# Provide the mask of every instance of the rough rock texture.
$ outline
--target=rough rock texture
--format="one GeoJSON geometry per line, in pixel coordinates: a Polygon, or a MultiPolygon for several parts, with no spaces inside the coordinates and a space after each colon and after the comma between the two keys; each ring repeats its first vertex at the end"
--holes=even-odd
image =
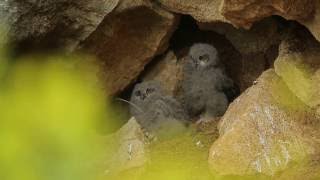
{"type": "Polygon", "coordinates": [[[143,132],[140,126],[133,117],[123,127],[114,134],[108,136],[107,141],[107,156],[105,164],[106,166],[104,171],[108,174],[106,175],[115,174],[130,169],[140,167],[146,163],[147,159],[147,151],[145,143],[145,137],[143,132]]]}
{"type": "Polygon", "coordinates": [[[19,50],[30,50],[47,48],[52,49],[52,48],[63,49],[70,51],[74,50],[80,42],[89,36],[96,28],[107,14],[117,5],[119,0],[111,0],[106,1],[94,0],[89,1],[85,0],[73,1],[75,0],[66,0],[44,1],[40,0],[28,1],[10,0],[12,1],[0,1],[0,18],[3,22],[7,22],[9,34],[11,38],[17,45],[19,50]]]}
{"type": "Polygon", "coordinates": [[[315,155],[315,156],[309,159],[304,160],[302,163],[298,163],[291,165],[289,169],[288,170],[284,172],[279,174],[275,179],[282,180],[313,180],[320,179],[320,160],[319,155],[315,155]]]}
{"type": "Polygon", "coordinates": [[[231,104],[228,110],[222,119],[219,128],[220,136],[216,142],[212,145],[209,156],[209,163],[212,169],[216,173],[226,175],[253,175],[259,173],[271,176],[287,168],[290,163],[297,162],[310,157],[317,152],[319,146],[320,134],[318,130],[320,126],[314,112],[309,108],[292,93],[281,79],[275,74],[274,70],[268,70],[259,78],[257,84],[250,88],[231,104]]]}
{"type": "Polygon", "coordinates": [[[289,20],[304,20],[312,18],[314,11],[314,7],[315,0],[266,0],[268,1],[262,0],[224,0],[222,6],[221,13],[230,21],[235,25],[241,27],[248,28],[255,22],[269,16],[274,15],[278,15],[283,17],[289,20]]]}
{"type": "Polygon", "coordinates": [[[179,82],[181,81],[182,77],[182,63],[179,63],[177,58],[173,51],[169,51],[168,53],[163,56],[162,56],[155,60],[155,64],[154,64],[149,68],[144,77],[143,80],[155,80],[160,82],[163,86],[163,88],[173,96],[176,95],[179,89],[179,82]]]}
{"type": "Polygon", "coordinates": [[[227,21],[220,13],[219,8],[222,2],[222,0],[174,0],[176,1],[170,0],[158,0],[164,7],[172,11],[179,13],[186,14],[190,15],[198,21],[201,22],[227,22],[227,21]]]}
{"type": "Polygon", "coordinates": [[[280,52],[279,56],[275,62],[275,68],[276,72],[285,82],[291,91],[300,99],[306,104],[312,108],[317,108],[320,115],[320,43],[306,35],[302,37],[290,39],[283,41],[280,47],[280,52]]]}
{"type": "Polygon", "coordinates": [[[273,18],[269,18],[255,24],[250,30],[236,29],[230,24],[221,23],[217,24],[203,23],[199,24],[200,28],[206,30],[212,30],[218,33],[226,36],[226,37],[240,54],[240,57],[235,57],[241,62],[240,65],[230,67],[233,74],[237,74],[236,76],[239,80],[240,91],[243,91],[247,88],[251,86],[256,79],[260,76],[262,72],[271,67],[275,58],[277,57],[278,48],[280,41],[279,27],[277,23],[273,18]]]}
{"type": "Polygon", "coordinates": [[[316,0],[315,3],[315,14],[313,18],[308,20],[299,20],[299,22],[306,26],[311,32],[318,41],[320,41],[320,1],[316,0]]]}
{"type": "Polygon", "coordinates": [[[248,54],[254,52],[265,52],[269,47],[278,43],[279,45],[279,30],[277,21],[272,18],[268,18],[255,24],[250,30],[238,29],[234,28],[229,24],[224,23],[214,24],[199,24],[200,28],[204,30],[211,30],[215,31],[220,34],[224,34],[227,38],[235,47],[241,54],[248,54]]]}
{"type": "Polygon", "coordinates": [[[320,1],[316,0],[270,0],[266,1],[258,0],[224,0],[221,6],[220,14],[221,14],[230,22],[234,25],[239,27],[250,28],[254,22],[256,22],[266,17],[274,15],[278,15],[288,20],[295,20],[306,26],[312,33],[316,37],[319,42],[320,40],[320,31],[319,33],[320,25],[320,1]]]}
{"type": "Polygon", "coordinates": [[[221,117],[214,117],[212,118],[200,118],[195,124],[196,129],[201,132],[207,134],[212,134],[216,136],[214,137],[218,137],[219,135],[218,129],[218,125],[220,121],[221,117]]]}
{"type": "Polygon", "coordinates": [[[191,15],[194,18],[200,23],[209,23],[226,22],[238,27],[242,27],[248,29],[256,22],[260,20],[273,15],[277,15],[289,20],[295,20],[305,25],[320,42],[320,2],[316,0],[269,0],[265,1],[261,0],[198,0],[194,1],[190,0],[178,0],[174,1],[170,0],[157,0],[166,8],[174,12],[191,15]]]}
{"type": "Polygon", "coordinates": [[[119,3],[116,9],[106,17],[99,27],[83,44],[83,48],[98,56],[101,61],[102,71],[101,75],[107,84],[107,89],[109,94],[115,94],[121,91],[136,78],[150,60],[155,56],[163,52],[167,47],[169,38],[175,29],[178,21],[178,16],[172,14],[160,8],[155,4],[149,1],[124,0],[119,3]]]}

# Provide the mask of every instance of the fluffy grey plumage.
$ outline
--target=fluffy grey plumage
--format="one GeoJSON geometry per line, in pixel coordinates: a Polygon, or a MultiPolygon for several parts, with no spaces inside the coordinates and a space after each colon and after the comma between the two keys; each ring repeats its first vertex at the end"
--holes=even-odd
{"type": "Polygon", "coordinates": [[[227,95],[224,93],[230,89],[234,88],[234,84],[232,80],[227,76],[223,67],[220,63],[217,50],[213,46],[208,44],[199,43],[194,45],[190,48],[184,67],[184,77],[182,81],[182,98],[183,104],[189,113],[193,117],[199,115],[204,115],[212,117],[222,116],[225,112],[229,104],[227,95]]]}
{"type": "Polygon", "coordinates": [[[186,113],[179,102],[178,102],[172,97],[166,95],[159,82],[155,81],[147,81],[136,85],[131,96],[130,102],[133,104],[130,108],[131,115],[135,117],[138,123],[145,129],[149,132],[157,135],[162,134],[168,135],[180,131],[185,128],[185,120],[188,118],[186,113]]]}

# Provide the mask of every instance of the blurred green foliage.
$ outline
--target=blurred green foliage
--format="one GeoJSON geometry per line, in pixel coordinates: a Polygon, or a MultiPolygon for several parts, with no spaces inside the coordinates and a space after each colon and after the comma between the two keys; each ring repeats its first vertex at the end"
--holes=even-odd
{"type": "Polygon", "coordinates": [[[155,142],[149,145],[149,161],[140,167],[127,170],[115,176],[107,177],[108,180],[267,180],[271,178],[263,175],[249,176],[220,176],[212,172],[208,164],[208,160],[209,150],[212,144],[217,138],[217,134],[208,134],[198,133],[190,129],[190,131],[170,139],[155,142]]]}
{"type": "MultiPolygon", "coordinates": [[[[85,63],[80,57],[44,56],[31,56],[19,59],[16,63],[9,68],[0,70],[8,75],[1,79],[0,94],[0,180],[82,180],[95,179],[94,165],[98,155],[103,153],[95,130],[99,122],[107,117],[106,99],[95,76],[94,66],[89,63],[85,63]]],[[[1,66],[5,61],[3,55],[1,58],[1,66]]]]}

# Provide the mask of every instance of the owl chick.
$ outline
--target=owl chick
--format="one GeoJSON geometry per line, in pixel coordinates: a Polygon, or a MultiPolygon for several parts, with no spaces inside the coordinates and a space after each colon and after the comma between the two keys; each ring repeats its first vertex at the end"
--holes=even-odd
{"type": "Polygon", "coordinates": [[[172,97],[167,95],[162,88],[160,83],[156,81],[147,81],[136,85],[131,96],[130,102],[132,103],[130,110],[131,115],[136,118],[137,122],[148,132],[157,136],[170,136],[174,134],[179,133],[186,128],[186,119],[188,119],[187,113],[184,110],[179,102],[172,97]]]}
{"type": "Polygon", "coordinates": [[[182,81],[182,101],[185,108],[188,112],[191,117],[195,117],[201,115],[211,117],[215,117],[222,116],[225,112],[228,106],[229,102],[228,98],[230,97],[231,92],[236,92],[233,81],[226,75],[224,68],[220,63],[217,50],[211,45],[202,43],[198,43],[193,45],[190,49],[187,57],[185,62],[183,71],[184,77],[182,81]]]}

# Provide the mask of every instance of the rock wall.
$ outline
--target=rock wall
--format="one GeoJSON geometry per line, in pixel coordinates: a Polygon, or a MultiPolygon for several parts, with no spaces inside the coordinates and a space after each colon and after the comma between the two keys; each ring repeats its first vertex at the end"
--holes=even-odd
{"type": "Polygon", "coordinates": [[[28,50],[32,51],[35,49],[63,49],[69,51],[73,51],[81,41],[85,40],[97,27],[108,13],[110,13],[117,5],[119,0],[103,1],[97,0],[85,1],[87,0],[73,1],[67,0],[45,1],[40,0],[30,1],[32,0],[26,1],[12,0],[10,1],[2,1],[0,4],[0,18],[3,22],[7,22],[8,33],[12,40],[19,46],[19,50],[24,51],[28,50]]]}
{"type": "Polygon", "coordinates": [[[168,42],[172,34],[176,28],[179,20],[179,16],[166,11],[162,9],[152,2],[146,1],[140,1],[126,0],[121,2],[115,10],[107,16],[95,31],[83,42],[82,47],[84,50],[96,55],[100,60],[101,72],[101,76],[106,83],[108,93],[112,94],[116,94],[125,89],[129,84],[133,82],[144,69],[145,65],[149,63],[155,56],[164,52],[168,46],[168,42]]]}

